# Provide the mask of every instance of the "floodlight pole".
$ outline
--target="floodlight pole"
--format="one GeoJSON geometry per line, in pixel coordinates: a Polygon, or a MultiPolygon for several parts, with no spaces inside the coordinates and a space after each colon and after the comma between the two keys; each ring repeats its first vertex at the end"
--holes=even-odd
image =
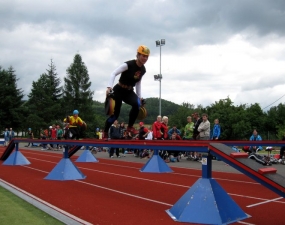
{"type": "Polygon", "coordinates": [[[161,41],[157,40],[156,43],[156,47],[160,47],[160,72],[157,79],[155,79],[159,81],[159,115],[163,115],[161,113],[161,81],[162,77],[161,70],[161,48],[164,44],[165,46],[165,39],[161,39],[161,41]]]}
{"type": "Polygon", "coordinates": [[[160,46],[160,72],[159,87],[159,115],[161,115],[161,81],[162,77],[161,72],[161,43],[160,46]]]}

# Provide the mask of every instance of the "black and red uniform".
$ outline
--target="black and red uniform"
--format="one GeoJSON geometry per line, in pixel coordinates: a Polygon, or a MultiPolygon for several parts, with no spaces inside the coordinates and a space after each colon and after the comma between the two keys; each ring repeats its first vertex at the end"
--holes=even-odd
{"type": "MultiPolygon", "coordinates": [[[[106,120],[104,132],[108,132],[109,129],[113,122],[118,119],[123,101],[127,104],[132,106],[129,115],[128,127],[132,127],[135,122],[138,115],[141,104],[140,97],[140,82],[143,76],[146,72],[145,66],[143,65],[140,67],[137,65],[136,60],[130,60],[121,65],[118,69],[113,72],[111,79],[115,80],[114,79],[117,74],[115,73],[119,71],[121,75],[119,79],[119,83],[114,86],[113,88],[115,105],[114,110],[114,114],[112,115],[106,120]],[[134,87],[139,84],[139,94],[137,90],[137,95],[134,91],[134,87]]],[[[137,88],[138,91],[138,87],[137,88]]]]}

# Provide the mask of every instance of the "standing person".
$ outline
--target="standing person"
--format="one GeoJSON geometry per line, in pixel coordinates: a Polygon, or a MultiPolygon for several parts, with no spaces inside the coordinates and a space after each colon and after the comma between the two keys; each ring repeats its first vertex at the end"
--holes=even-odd
{"type": "Polygon", "coordinates": [[[9,132],[7,127],[4,132],[4,146],[8,146],[9,142],[9,132]]]}
{"type": "Polygon", "coordinates": [[[15,134],[13,130],[11,129],[13,128],[10,128],[9,133],[9,142],[14,138],[15,134]]]}
{"type": "Polygon", "coordinates": [[[96,127],[95,135],[95,139],[99,139],[100,132],[98,127],[97,129],[96,127]]]}
{"type": "Polygon", "coordinates": [[[128,61],[122,64],[116,69],[112,73],[110,79],[109,84],[106,91],[106,97],[113,90],[115,104],[114,109],[114,114],[109,117],[105,123],[104,136],[106,137],[109,129],[113,122],[119,118],[121,107],[123,101],[128,104],[132,106],[129,116],[127,131],[135,132],[133,125],[139,113],[140,106],[142,105],[141,90],[141,80],[145,73],[146,73],[146,69],[144,65],[147,61],[150,53],[150,50],[145,45],[140,45],[137,50],[136,59],[128,61]],[[115,77],[121,73],[118,83],[112,88],[115,78],[115,77]],[[134,87],[136,87],[136,93],[133,91],[134,87]]]}
{"type": "Polygon", "coordinates": [[[195,120],[194,128],[193,133],[193,138],[194,140],[198,140],[199,138],[199,133],[198,128],[201,122],[203,121],[201,117],[200,119],[199,113],[196,112],[193,114],[192,115],[195,120]]]}
{"type": "Polygon", "coordinates": [[[103,139],[103,133],[102,129],[100,129],[99,134],[99,139],[103,139]]]}
{"type": "Polygon", "coordinates": [[[212,140],[219,140],[221,132],[221,128],[219,123],[219,119],[215,119],[214,121],[214,125],[212,133],[212,140]]]}
{"type": "MultiPolygon", "coordinates": [[[[161,131],[162,140],[167,140],[168,138],[168,118],[167,116],[163,116],[162,118],[161,127],[160,131],[161,131]]],[[[167,160],[167,151],[160,151],[159,154],[160,155],[162,159],[167,160]]]]}
{"type": "MultiPolygon", "coordinates": [[[[120,129],[120,139],[126,139],[126,135],[127,135],[126,131],[125,124],[124,122],[121,122],[119,127],[120,129]]],[[[125,150],[128,150],[123,148],[121,149],[122,151],[122,156],[125,157],[125,150]]]]}
{"type": "Polygon", "coordinates": [[[188,116],[187,119],[187,124],[185,126],[184,135],[183,140],[193,140],[193,136],[194,124],[192,121],[192,117],[190,116],[188,116]]]}
{"type": "MultiPolygon", "coordinates": [[[[140,122],[139,125],[140,126],[139,130],[138,139],[141,140],[145,140],[149,132],[149,130],[145,127],[143,122],[140,122]]],[[[142,157],[140,158],[145,158],[141,156],[144,156],[147,150],[145,149],[137,149],[136,155],[142,157]]]]}
{"type": "Polygon", "coordinates": [[[147,136],[150,131],[145,127],[143,122],[140,122],[139,125],[140,126],[139,133],[139,140],[145,140],[147,136]]]}
{"type": "Polygon", "coordinates": [[[70,124],[68,125],[69,131],[72,135],[71,139],[74,139],[79,140],[80,134],[80,132],[78,126],[86,126],[86,123],[77,115],[79,115],[79,111],[78,110],[74,110],[72,116],[68,116],[68,117],[64,119],[64,122],[70,124]]]}
{"type": "Polygon", "coordinates": [[[162,139],[161,126],[162,126],[161,123],[161,115],[158,115],[157,118],[157,120],[153,123],[152,128],[153,132],[153,136],[154,140],[157,140],[162,139]]]}
{"type": "MultiPolygon", "coordinates": [[[[118,122],[116,119],[113,124],[110,128],[110,132],[109,133],[110,135],[110,139],[120,139],[120,127],[118,126],[118,122]]],[[[120,157],[119,152],[119,148],[115,148],[111,147],[110,149],[110,153],[109,157],[112,158],[113,158],[114,150],[116,151],[116,155],[119,159],[120,157]]]]}
{"type": "MultiPolygon", "coordinates": [[[[46,130],[42,130],[42,128],[40,132],[40,137],[42,140],[46,140],[48,132],[46,128],[46,130]]],[[[42,146],[41,150],[43,151],[47,150],[47,144],[43,143],[42,142],[42,146]]]]}
{"type": "Polygon", "coordinates": [[[203,140],[210,140],[210,122],[208,120],[208,115],[204,113],[203,115],[202,113],[202,121],[199,126],[198,129],[199,134],[200,138],[198,139],[203,140]]]}
{"type": "Polygon", "coordinates": [[[168,118],[167,116],[163,116],[162,118],[161,129],[163,139],[166,140],[168,139],[168,118]]]}
{"type": "MultiPolygon", "coordinates": [[[[28,128],[28,137],[29,139],[33,139],[34,137],[33,133],[31,128],[28,128]]],[[[32,148],[33,144],[34,143],[27,143],[29,144],[24,147],[29,147],[31,145],[32,148]]]]}
{"type": "MultiPolygon", "coordinates": [[[[56,125],[57,133],[56,132],[57,140],[61,140],[63,137],[63,129],[58,125],[56,125]]],[[[62,147],[62,146],[58,144],[57,147],[57,149],[61,149],[62,147]]]]}
{"type": "Polygon", "coordinates": [[[51,140],[56,140],[57,138],[57,128],[55,124],[53,124],[51,130],[51,140]]]}

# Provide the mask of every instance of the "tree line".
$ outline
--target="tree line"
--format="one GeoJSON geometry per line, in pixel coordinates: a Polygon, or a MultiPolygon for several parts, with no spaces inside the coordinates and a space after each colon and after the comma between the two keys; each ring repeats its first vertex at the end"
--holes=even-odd
{"type": "MultiPolygon", "coordinates": [[[[88,125],[88,129],[82,133],[82,137],[94,137],[96,127],[103,129],[106,117],[104,107],[104,102],[93,101],[94,90],[90,90],[91,84],[87,67],[83,61],[80,54],[76,54],[71,64],[66,70],[66,75],[62,81],[59,79],[55,64],[52,59],[45,72],[39,75],[38,80],[32,82],[32,87],[29,94],[27,95],[28,99],[24,100],[23,90],[17,87],[18,78],[16,72],[12,66],[7,69],[0,67],[0,100],[1,104],[0,113],[0,126],[3,131],[6,128],[12,127],[14,131],[25,133],[29,127],[33,129],[35,136],[39,135],[40,130],[44,129],[53,124],[62,124],[63,119],[75,109],[79,110],[80,116],[88,125]]],[[[210,105],[205,107],[201,105],[196,106],[187,102],[179,105],[161,98],[161,103],[163,116],[169,116],[169,127],[175,125],[183,131],[187,122],[186,118],[195,112],[208,114],[212,126],[214,119],[219,118],[222,131],[221,139],[229,140],[247,140],[255,128],[264,140],[280,140],[285,133],[285,104],[281,103],[277,106],[272,107],[267,111],[263,111],[258,103],[235,105],[228,96],[228,98],[217,101],[210,105]]],[[[147,117],[143,120],[147,124],[152,124],[158,115],[159,107],[159,98],[148,98],[146,101],[147,117]]],[[[130,106],[123,104],[119,121],[123,121],[127,123],[130,106]]]]}

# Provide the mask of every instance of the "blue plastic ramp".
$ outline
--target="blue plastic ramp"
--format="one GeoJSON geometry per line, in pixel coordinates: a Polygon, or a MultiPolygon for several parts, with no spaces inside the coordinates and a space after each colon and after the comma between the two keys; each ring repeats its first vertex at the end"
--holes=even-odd
{"type": "Polygon", "coordinates": [[[14,150],[15,146],[14,140],[11,140],[11,141],[4,152],[3,153],[0,159],[0,160],[4,160],[3,161],[7,159],[12,152],[14,150]]]}

